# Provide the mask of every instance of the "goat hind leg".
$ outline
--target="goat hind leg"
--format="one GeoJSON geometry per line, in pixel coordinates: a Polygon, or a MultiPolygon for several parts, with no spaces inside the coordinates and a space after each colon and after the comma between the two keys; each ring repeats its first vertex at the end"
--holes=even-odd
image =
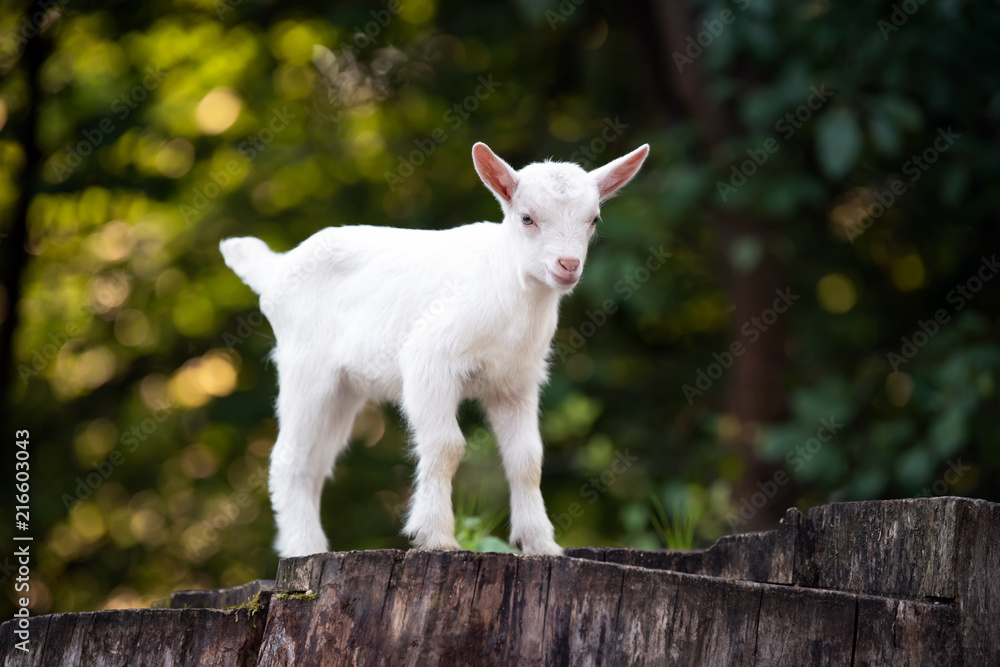
{"type": "Polygon", "coordinates": [[[328,551],[328,543],[320,520],[320,499],[325,478],[330,474],[337,455],[345,448],[360,400],[344,391],[332,391],[317,384],[312,374],[305,369],[296,369],[289,373],[282,373],[278,399],[279,435],[271,455],[269,482],[271,499],[277,527],[276,550],[282,558],[328,551]]]}
{"type": "Polygon", "coordinates": [[[324,474],[312,477],[316,482],[313,492],[317,509],[319,509],[323,488],[327,479],[332,479],[336,460],[350,443],[350,437],[356,417],[366,401],[342,385],[327,403],[322,415],[321,430],[321,439],[310,452],[311,466],[324,474]]]}

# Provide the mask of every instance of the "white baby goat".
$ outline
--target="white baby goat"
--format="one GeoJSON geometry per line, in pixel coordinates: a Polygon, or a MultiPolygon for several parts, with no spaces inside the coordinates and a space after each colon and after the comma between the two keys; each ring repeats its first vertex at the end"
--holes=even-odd
{"type": "Polygon", "coordinates": [[[273,253],[263,241],[252,237],[226,239],[219,244],[227,265],[261,297],[261,310],[272,324],[277,343],[273,353],[279,376],[277,407],[280,432],[271,457],[269,486],[278,529],[276,549],[283,558],[328,550],[319,512],[322,488],[349,439],[355,417],[367,401],[400,403],[410,425],[418,459],[416,481],[405,531],[419,549],[457,549],[450,486],[466,445],[455,414],[462,399],[480,400],[497,440],[511,493],[511,543],[532,554],[560,554],[540,491],[543,448],[538,426],[539,391],[547,379],[547,359],[557,324],[559,299],[578,283],[602,204],[633,178],[648,154],[648,144],[589,173],[573,163],[533,163],[516,172],[481,142],[472,149],[475,169],[504,209],[503,223],[480,222],[438,232],[366,226],[326,228],[285,254],[273,253]]]}

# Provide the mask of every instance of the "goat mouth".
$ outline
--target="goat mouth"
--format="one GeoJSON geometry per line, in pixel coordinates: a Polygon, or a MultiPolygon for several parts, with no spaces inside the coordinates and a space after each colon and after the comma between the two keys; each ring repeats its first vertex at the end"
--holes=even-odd
{"type": "Polygon", "coordinates": [[[564,286],[570,286],[575,285],[578,281],[578,276],[567,277],[563,275],[558,274],[550,270],[550,273],[556,282],[564,286]]]}

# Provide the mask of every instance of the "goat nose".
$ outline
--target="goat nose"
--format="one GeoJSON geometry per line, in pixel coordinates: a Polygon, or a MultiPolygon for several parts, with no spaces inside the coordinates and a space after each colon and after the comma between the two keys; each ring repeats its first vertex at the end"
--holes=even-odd
{"type": "Polygon", "coordinates": [[[576,271],[580,264],[579,260],[575,258],[559,258],[557,261],[560,267],[564,269],[568,272],[572,273],[576,271]]]}

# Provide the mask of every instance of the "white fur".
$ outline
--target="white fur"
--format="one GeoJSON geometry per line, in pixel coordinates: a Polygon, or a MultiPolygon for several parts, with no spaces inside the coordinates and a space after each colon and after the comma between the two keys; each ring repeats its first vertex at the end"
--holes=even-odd
{"type": "Polygon", "coordinates": [[[320,524],[320,498],[325,478],[332,475],[335,458],[346,447],[355,417],[366,401],[400,403],[408,419],[418,460],[416,483],[404,532],[422,549],[457,549],[450,486],[466,445],[455,414],[462,399],[479,399],[495,433],[511,492],[511,541],[527,553],[560,554],[540,491],[542,443],[538,427],[539,392],[547,377],[547,358],[557,323],[559,297],[571,291],[581,273],[601,204],[636,174],[648,152],[648,144],[589,174],[573,163],[534,163],[516,172],[481,142],[472,149],[476,170],[504,208],[503,223],[473,223],[442,232],[363,226],[325,228],[285,254],[274,253],[256,237],[226,239],[219,244],[226,262],[261,298],[261,309],[272,324],[277,342],[273,355],[279,372],[278,416],[280,432],[271,457],[270,490],[278,528],[276,549],[283,558],[328,550],[328,543],[320,524]],[[533,224],[523,224],[522,215],[530,215],[533,224]]]}

